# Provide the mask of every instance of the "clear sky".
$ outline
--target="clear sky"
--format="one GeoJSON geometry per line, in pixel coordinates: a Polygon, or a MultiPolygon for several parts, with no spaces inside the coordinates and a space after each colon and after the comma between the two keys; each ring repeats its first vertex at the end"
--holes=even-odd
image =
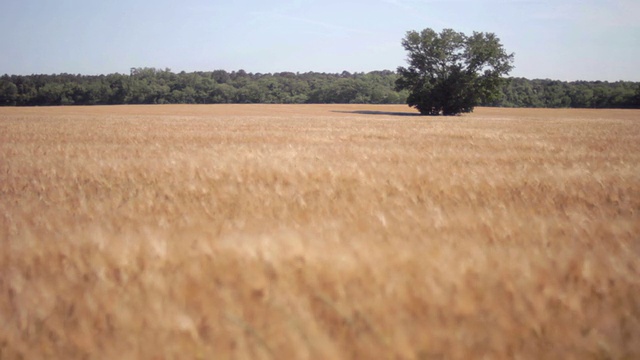
{"type": "Polygon", "coordinates": [[[513,76],[567,80],[621,80],[640,81],[640,0],[366,0],[224,0],[0,0],[0,74],[75,73],[85,74],[128,73],[131,67],[169,68],[174,71],[245,70],[249,72],[311,71],[326,72],[392,70],[405,65],[406,54],[400,42],[408,30],[451,28],[469,34],[473,31],[495,32],[507,50],[516,53],[513,76]]]}

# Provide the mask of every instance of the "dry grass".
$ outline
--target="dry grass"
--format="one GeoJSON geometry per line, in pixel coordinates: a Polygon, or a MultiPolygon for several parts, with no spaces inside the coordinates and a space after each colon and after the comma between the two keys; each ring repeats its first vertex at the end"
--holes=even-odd
{"type": "Polygon", "coordinates": [[[302,106],[234,105],[230,106],[145,106],[0,109],[0,359],[184,359],[188,358],[281,359],[434,359],[438,358],[625,359],[640,358],[640,111],[477,109],[474,114],[451,118],[399,116],[406,106],[302,106]]]}

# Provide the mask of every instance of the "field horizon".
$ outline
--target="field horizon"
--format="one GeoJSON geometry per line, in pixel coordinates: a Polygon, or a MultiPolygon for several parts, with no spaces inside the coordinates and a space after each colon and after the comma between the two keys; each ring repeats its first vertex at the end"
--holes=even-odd
{"type": "Polygon", "coordinates": [[[520,358],[525,359],[630,359],[640,357],[640,110],[540,109],[477,108],[473,113],[450,117],[421,116],[407,105],[294,105],[134,105],[0,108],[0,358],[175,359],[179,358],[416,359],[520,358]]]}

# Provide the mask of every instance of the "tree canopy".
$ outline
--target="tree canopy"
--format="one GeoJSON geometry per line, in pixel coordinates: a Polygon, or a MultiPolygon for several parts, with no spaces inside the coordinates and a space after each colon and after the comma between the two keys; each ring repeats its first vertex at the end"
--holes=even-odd
{"type": "Polygon", "coordinates": [[[472,111],[475,106],[499,97],[503,78],[512,68],[514,54],[507,54],[496,35],[492,33],[474,32],[470,37],[448,28],[439,33],[427,28],[419,32],[410,30],[402,41],[402,45],[408,53],[409,68],[398,67],[399,78],[396,84],[398,90],[406,90],[410,91],[407,101],[408,105],[416,108],[424,115],[453,115],[472,111]]]}
{"type": "MultiPolygon", "coordinates": [[[[148,104],[160,104],[177,103],[185,104],[248,103],[327,103],[402,104],[407,102],[409,90],[395,91],[398,73],[390,71],[374,71],[367,73],[319,73],[315,72],[303,73],[284,72],[271,74],[218,70],[206,72],[173,72],[168,69],[135,68],[128,74],[86,75],[61,74],[47,75],[0,75],[0,106],[148,104]]],[[[503,81],[496,97],[481,99],[479,106],[514,107],[581,108],[640,108],[640,83],[625,81],[612,82],[600,81],[585,81],[565,82],[547,79],[508,78],[503,81]]]]}
{"type": "Polygon", "coordinates": [[[45,105],[95,105],[118,104],[169,104],[173,103],[190,104],[239,103],[348,103],[403,104],[408,92],[395,90],[396,73],[388,70],[356,73],[343,72],[339,74],[310,72],[306,73],[250,73],[243,70],[228,72],[224,70],[205,72],[173,72],[169,69],[143,68],[132,68],[129,74],[113,74],[93,76],[68,74],[46,75],[0,75],[0,105],[18,105],[22,106],[45,105]]]}

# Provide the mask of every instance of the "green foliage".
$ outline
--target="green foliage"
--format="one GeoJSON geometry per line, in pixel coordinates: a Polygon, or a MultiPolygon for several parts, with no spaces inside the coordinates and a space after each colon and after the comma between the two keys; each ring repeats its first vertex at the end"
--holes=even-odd
{"type": "Polygon", "coordinates": [[[502,85],[500,97],[491,101],[483,102],[484,106],[545,108],[640,108],[640,83],[617,81],[619,82],[604,82],[600,81],[590,82],[583,81],[569,82],[562,82],[555,80],[543,79],[530,80],[522,78],[512,78],[502,85]]]}
{"type": "Polygon", "coordinates": [[[380,71],[369,73],[343,74],[309,73],[299,74],[288,72],[269,74],[253,74],[240,70],[229,73],[223,70],[216,70],[212,72],[173,73],[169,69],[161,70],[153,68],[132,68],[129,75],[115,74],[96,76],[87,76],[64,74],[55,75],[3,76],[0,81],[0,105],[64,105],[127,104],[155,104],[178,103],[191,104],[234,103],[403,103],[406,98],[406,92],[398,92],[393,87],[398,75],[390,71],[380,71]]]}
{"type": "Polygon", "coordinates": [[[397,81],[397,89],[411,91],[407,101],[408,105],[416,108],[424,115],[453,115],[470,111],[482,101],[490,101],[498,97],[503,75],[507,74],[511,69],[514,55],[506,53],[495,34],[474,32],[471,36],[447,28],[438,34],[433,29],[425,29],[421,32],[409,31],[401,43],[408,53],[409,68],[398,67],[400,77],[397,81]]]}
{"type": "MultiPolygon", "coordinates": [[[[354,73],[344,72],[339,74],[286,72],[270,74],[248,73],[244,71],[228,72],[220,69],[212,72],[173,73],[169,69],[135,68],[128,74],[113,74],[94,76],[73,75],[69,74],[17,76],[0,76],[0,106],[143,104],[191,103],[196,104],[231,103],[281,103],[290,104],[313,103],[350,103],[395,104],[406,103],[411,94],[407,89],[399,91],[393,89],[400,75],[389,70],[364,73],[354,73]]],[[[569,83],[547,80],[532,80],[514,78],[502,83],[498,96],[491,99],[484,94],[480,104],[486,106],[525,107],[607,107],[640,108],[640,84],[629,82],[581,82],[569,83]]],[[[453,76],[449,81],[464,81],[453,76]]],[[[446,88],[441,92],[446,95],[446,88]]]]}
{"type": "Polygon", "coordinates": [[[0,79],[0,105],[16,105],[18,97],[18,87],[12,82],[10,80],[8,76],[4,76],[4,77],[0,79]]]}

